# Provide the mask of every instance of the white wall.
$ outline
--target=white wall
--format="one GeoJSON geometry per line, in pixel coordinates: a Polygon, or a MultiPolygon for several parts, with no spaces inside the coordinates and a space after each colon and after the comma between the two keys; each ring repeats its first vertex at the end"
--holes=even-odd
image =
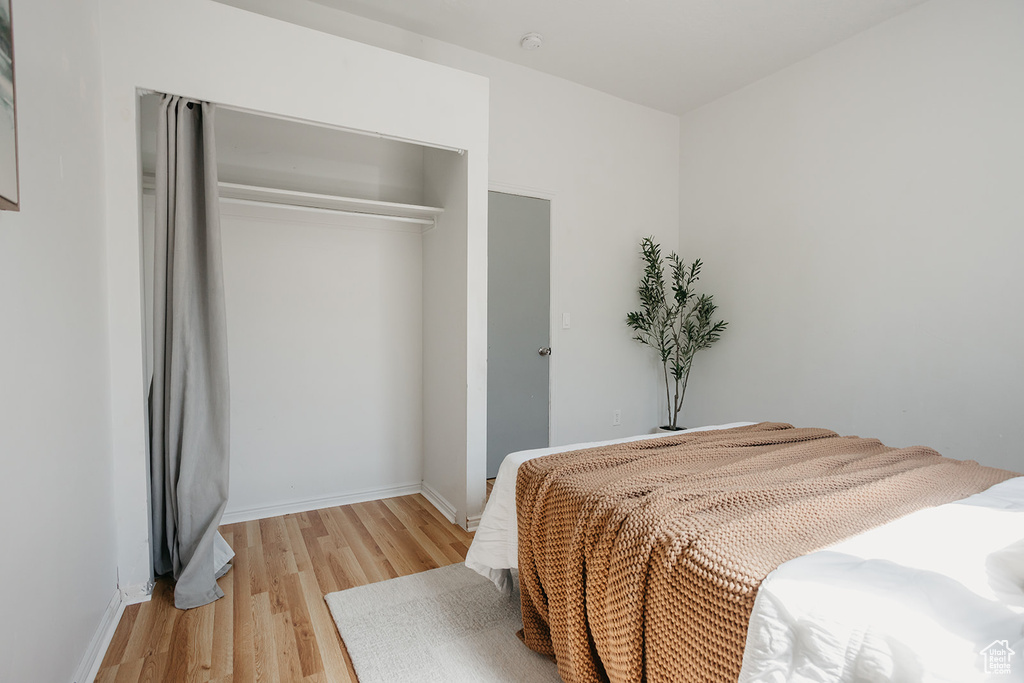
{"type": "Polygon", "coordinates": [[[401,203],[421,204],[423,200],[423,147],[371,136],[335,131],[301,123],[221,109],[216,114],[216,137],[219,177],[221,181],[401,203]]]}
{"type": "Polygon", "coordinates": [[[490,82],[490,178],[492,188],[552,198],[551,367],[553,445],[648,432],[664,419],[654,354],[632,341],[624,317],[636,304],[635,287],[641,271],[637,250],[640,237],[655,234],[667,252],[676,247],[678,219],[678,118],[640,106],[555,77],[304,0],[282,3],[271,0],[227,0],[232,4],[488,77],[490,82]],[[622,409],[622,426],[612,427],[612,410],[622,409]],[[572,329],[561,329],[561,313],[571,313],[572,329]]]}
{"type": "MultiPolygon", "coordinates": [[[[469,158],[440,150],[428,150],[425,155],[425,200],[430,205],[445,207],[445,212],[437,218],[436,227],[423,236],[423,386],[441,388],[441,395],[457,395],[457,387],[466,385],[467,368],[459,359],[465,355],[468,337],[465,323],[467,295],[464,278],[449,264],[466,258],[467,241],[460,226],[465,225],[467,201],[465,187],[469,158]]],[[[465,431],[451,429],[444,416],[448,411],[463,412],[477,407],[466,393],[455,402],[442,402],[435,400],[437,393],[424,392],[422,405],[424,437],[423,466],[424,494],[449,518],[465,523],[465,517],[478,515],[484,491],[484,476],[474,480],[480,483],[469,493],[467,468],[462,465],[471,435],[465,431]],[[472,510],[467,507],[467,496],[474,498],[472,510]]]]}
{"type": "Polygon", "coordinates": [[[676,248],[678,217],[678,118],[503,62],[489,64],[492,97],[491,178],[494,189],[513,189],[520,186],[544,188],[551,195],[551,337],[552,445],[647,433],[665,421],[654,353],[633,340],[624,317],[639,304],[635,290],[642,270],[638,253],[640,238],[653,234],[667,252],[676,248]],[[570,312],[571,329],[562,329],[561,313],[570,312]],[[621,426],[612,427],[612,412],[621,408],[621,426]]]}
{"type": "MultiPolygon", "coordinates": [[[[246,109],[361,130],[371,130],[411,140],[464,149],[481,161],[467,175],[467,257],[473,261],[485,253],[486,200],[487,83],[478,77],[259,16],[207,0],[100,0],[102,29],[109,299],[114,464],[119,546],[118,566],[121,583],[132,586],[148,580],[149,564],[142,381],[138,161],[136,117],[136,88],[179,94],[246,109]]],[[[457,396],[438,396],[435,400],[457,402],[487,382],[473,354],[483,355],[486,331],[484,310],[469,305],[465,333],[458,341],[466,346],[467,381],[457,388],[457,396]]],[[[486,424],[467,412],[445,414],[446,429],[482,434],[486,424]]],[[[463,273],[466,291],[485,290],[486,276],[464,261],[450,265],[463,273]]],[[[484,458],[484,450],[469,439],[465,461],[484,458]]]]}
{"type": "Polygon", "coordinates": [[[422,474],[422,226],[293,209],[245,206],[223,201],[221,215],[231,383],[231,433],[230,494],[225,520],[249,519],[419,490],[422,474]]]}
{"type": "Polygon", "coordinates": [[[0,501],[0,585],[5,586],[0,634],[0,681],[70,681],[116,592],[114,513],[112,507],[109,380],[107,347],[102,169],[100,67],[96,2],[69,3],[52,0],[15,1],[13,11],[19,130],[21,212],[0,212],[0,501]]]}
{"type": "Polygon", "coordinates": [[[1016,0],[935,0],[688,115],[681,122],[681,245],[707,262],[704,283],[731,324],[720,345],[698,357],[684,413],[688,423],[774,419],[876,437],[893,446],[927,443],[946,455],[1022,471],[1024,430],[1024,317],[1022,313],[1024,239],[1024,4],[1016,0]]]}

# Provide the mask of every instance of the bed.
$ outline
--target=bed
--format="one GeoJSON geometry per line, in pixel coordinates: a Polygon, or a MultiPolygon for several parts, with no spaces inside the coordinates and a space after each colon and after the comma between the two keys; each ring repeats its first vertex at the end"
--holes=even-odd
{"type": "MultiPolygon", "coordinates": [[[[519,469],[556,461],[574,468],[578,459],[607,448],[617,457],[639,451],[662,452],[663,446],[645,439],[725,441],[763,427],[746,422],[687,431],[721,433],[678,437],[659,435],[511,454],[502,465],[465,564],[507,591],[522,554],[527,560],[523,582],[524,640],[535,649],[558,654],[559,669],[566,681],[631,680],[855,681],[868,680],[960,681],[989,680],[990,672],[1000,672],[1005,680],[1022,680],[1024,643],[1024,481],[1011,473],[941,458],[932,452],[909,453],[927,467],[903,464],[903,455],[874,442],[863,445],[872,455],[882,449],[885,462],[907,471],[895,478],[919,478],[930,471],[918,511],[885,504],[851,517],[864,528],[846,536],[840,528],[834,542],[815,546],[812,539],[799,555],[773,566],[766,578],[740,576],[735,582],[754,589],[720,588],[734,580],[712,562],[699,570],[707,581],[695,589],[667,584],[657,571],[641,572],[635,586],[608,573],[608,567],[629,557],[626,531],[606,534],[604,565],[579,553],[601,543],[581,540],[579,552],[566,552],[585,524],[552,516],[551,527],[563,527],[560,536],[542,527],[527,535],[525,551],[518,546],[516,491],[519,469]],[[734,615],[714,601],[748,602],[734,615]],[[667,631],[690,632],[676,640],[666,639],[667,631]],[[656,653],[672,652],[667,666],[656,653]]],[[[729,546],[703,555],[712,559],[732,551],[729,546]]],[[[812,526],[826,527],[833,523],[823,517],[812,526]]]]}

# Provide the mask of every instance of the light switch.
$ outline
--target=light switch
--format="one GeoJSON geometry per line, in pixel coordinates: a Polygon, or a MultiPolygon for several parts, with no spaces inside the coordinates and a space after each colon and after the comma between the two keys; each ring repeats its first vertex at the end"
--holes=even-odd
{"type": "Polygon", "coordinates": [[[562,313],[562,329],[570,329],[570,313],[562,313]]]}

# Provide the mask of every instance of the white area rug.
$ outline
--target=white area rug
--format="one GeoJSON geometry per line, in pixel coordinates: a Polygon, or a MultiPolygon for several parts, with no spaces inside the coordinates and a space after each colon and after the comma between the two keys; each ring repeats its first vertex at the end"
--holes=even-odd
{"type": "Polygon", "coordinates": [[[460,563],[412,575],[329,594],[326,599],[361,683],[447,682],[456,683],[560,683],[554,662],[528,649],[515,635],[522,628],[518,586],[509,597],[501,595],[493,584],[460,563]]]}

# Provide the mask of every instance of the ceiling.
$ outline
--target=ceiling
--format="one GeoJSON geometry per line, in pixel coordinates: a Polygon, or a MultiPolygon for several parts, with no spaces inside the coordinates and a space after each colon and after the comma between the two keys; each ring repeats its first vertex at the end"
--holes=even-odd
{"type": "Polygon", "coordinates": [[[807,57],[905,11],[926,0],[513,0],[312,0],[318,4],[391,25],[546,72],[665,112],[680,114],[707,103],[807,57]],[[519,39],[527,32],[542,33],[544,46],[531,52],[519,48],[519,39]]]}

